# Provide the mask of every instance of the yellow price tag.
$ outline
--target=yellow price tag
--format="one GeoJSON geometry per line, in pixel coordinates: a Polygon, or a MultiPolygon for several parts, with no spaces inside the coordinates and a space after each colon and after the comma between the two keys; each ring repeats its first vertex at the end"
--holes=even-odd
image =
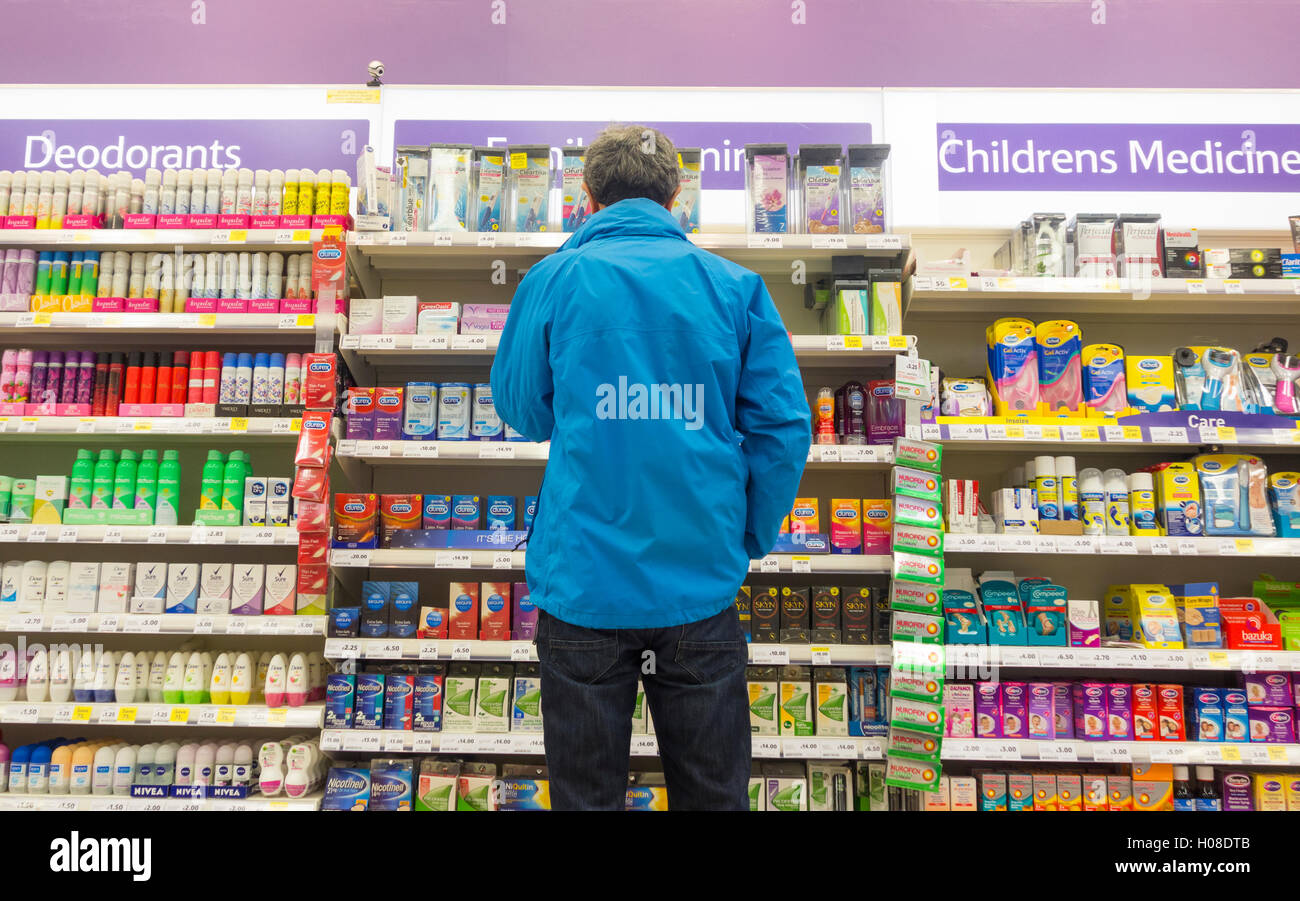
{"type": "Polygon", "coordinates": [[[1085,425],[1081,427],[1081,437],[1083,441],[1095,442],[1100,441],[1100,432],[1098,427],[1085,425]]]}
{"type": "Polygon", "coordinates": [[[1227,426],[1218,426],[1218,433],[1221,442],[1237,442],[1237,436],[1235,427],[1227,426]]]}
{"type": "Polygon", "coordinates": [[[326,104],[380,104],[380,89],[358,88],[327,89],[326,104]]]}
{"type": "Polygon", "coordinates": [[[247,229],[235,229],[229,231],[228,243],[246,243],[247,239],[247,229]]]}
{"type": "Polygon", "coordinates": [[[133,423],[133,430],[139,432],[147,432],[152,430],[152,422],[145,420],[139,420],[133,423]]]}
{"type": "Polygon", "coordinates": [[[1251,555],[1255,554],[1255,547],[1252,539],[1246,538],[1244,539],[1237,539],[1235,543],[1238,554],[1245,555],[1251,555]]]}
{"type": "Polygon", "coordinates": [[[267,714],[267,725],[281,725],[286,724],[287,708],[278,708],[268,709],[267,714]]]}
{"type": "Polygon", "coordinates": [[[216,323],[216,313],[202,313],[198,315],[198,325],[201,327],[215,327],[216,323]]]}
{"type": "Polygon", "coordinates": [[[277,801],[273,800],[268,802],[268,808],[271,810],[288,810],[288,801],[277,801]]]}
{"type": "Polygon", "coordinates": [[[118,723],[135,723],[137,716],[138,708],[133,706],[124,706],[118,708],[118,723]]]}
{"type": "Polygon", "coordinates": [[[322,230],[322,238],[341,237],[343,230],[341,225],[327,225],[322,230]]]}
{"type": "Polygon", "coordinates": [[[679,152],[677,155],[677,164],[679,169],[684,168],[684,164],[682,156],[679,152]]]}
{"type": "Polygon", "coordinates": [[[33,313],[33,325],[42,326],[46,326],[51,325],[52,319],[52,313],[47,311],[33,313]]]}
{"type": "Polygon", "coordinates": [[[1286,748],[1275,744],[1271,744],[1266,747],[1268,757],[1270,762],[1281,763],[1289,763],[1289,756],[1286,748]]]}
{"type": "Polygon", "coordinates": [[[1211,668],[1228,668],[1229,664],[1229,659],[1228,654],[1224,651],[1208,651],[1208,663],[1211,668]]]}
{"type": "Polygon", "coordinates": [[[291,433],[300,433],[302,421],[301,418],[295,418],[290,420],[290,424],[289,429],[291,433]]]}
{"type": "Polygon", "coordinates": [[[906,350],[908,345],[907,337],[902,335],[896,335],[894,336],[889,336],[888,343],[889,349],[906,350]]]}
{"type": "Polygon", "coordinates": [[[1015,439],[1024,440],[1024,428],[1020,425],[1010,425],[1010,424],[1005,427],[1005,434],[1008,439],[1015,439]]]}
{"type": "Polygon", "coordinates": [[[292,231],[292,241],[297,242],[309,242],[311,239],[311,233],[310,229],[297,229],[292,231]]]}
{"type": "Polygon", "coordinates": [[[1059,441],[1061,437],[1059,426],[1045,426],[1041,427],[1042,440],[1059,441]]]}
{"type": "Polygon", "coordinates": [[[235,722],[237,710],[233,707],[223,707],[218,709],[217,713],[216,722],[220,724],[232,724],[235,722]]]}
{"type": "Polygon", "coordinates": [[[845,336],[844,341],[846,349],[850,349],[859,350],[863,348],[863,343],[862,336],[845,336]]]}
{"type": "Polygon", "coordinates": [[[235,432],[247,432],[248,428],[248,419],[245,417],[233,417],[230,421],[230,431],[235,432]]]}
{"type": "Polygon", "coordinates": [[[190,709],[187,707],[175,707],[171,709],[169,716],[169,722],[173,723],[184,724],[188,723],[190,716],[190,709]]]}
{"type": "Polygon", "coordinates": [[[315,318],[314,314],[299,314],[296,318],[296,325],[299,327],[314,327],[315,323],[315,318]]]}
{"type": "Polygon", "coordinates": [[[968,279],[961,277],[954,277],[949,279],[949,286],[950,290],[968,290],[968,279]]]}
{"type": "Polygon", "coordinates": [[[74,708],[71,719],[75,722],[89,722],[92,715],[92,707],[85,705],[79,705],[74,708]]]}
{"type": "Polygon", "coordinates": [[[523,152],[515,152],[510,154],[510,165],[512,169],[523,169],[527,167],[527,154],[523,152]]]}
{"type": "Polygon", "coordinates": [[[1142,441],[1142,436],[1141,428],[1136,426],[1123,426],[1122,429],[1124,440],[1131,441],[1142,441]]]}
{"type": "Polygon", "coordinates": [[[1238,763],[1242,761],[1241,749],[1227,745],[1224,745],[1219,749],[1221,758],[1225,762],[1231,762],[1238,763]]]}

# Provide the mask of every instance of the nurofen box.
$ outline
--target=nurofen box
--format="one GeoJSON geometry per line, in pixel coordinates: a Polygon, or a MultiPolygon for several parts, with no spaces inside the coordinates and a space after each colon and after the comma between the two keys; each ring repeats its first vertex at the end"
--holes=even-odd
{"type": "Polygon", "coordinates": [[[894,578],[941,586],[944,581],[944,559],[922,554],[896,551],[892,559],[892,573],[894,578]]]}
{"type": "Polygon", "coordinates": [[[1050,773],[1036,773],[1032,775],[1033,803],[1033,811],[1055,811],[1060,809],[1056,774],[1050,773]]]}
{"type": "Polygon", "coordinates": [[[863,553],[862,540],[862,516],[861,501],[857,499],[832,498],[830,504],[830,531],[831,553],[836,554],[856,554],[863,553]]]}
{"type": "Polygon", "coordinates": [[[1108,811],[1108,792],[1105,774],[1089,774],[1082,777],[1082,810],[1087,811],[1108,811]]]}
{"type": "Polygon", "coordinates": [[[1007,808],[1007,775],[998,773],[984,773],[979,776],[980,788],[980,811],[1005,812],[1007,808]]]}
{"type": "Polygon", "coordinates": [[[1247,697],[1247,703],[1251,705],[1278,706],[1288,707],[1293,705],[1294,701],[1291,675],[1284,673],[1244,673],[1241,677],[1242,687],[1247,697]]]}
{"type": "MultiPolygon", "coordinates": [[[[942,506],[936,501],[924,500],[900,495],[893,498],[892,513],[894,522],[910,525],[938,528],[942,523],[942,506]]],[[[870,517],[864,510],[864,543],[866,539],[865,526],[870,524],[870,517]]]]}
{"type": "Polygon", "coordinates": [[[938,615],[942,608],[941,599],[942,593],[936,586],[893,579],[890,585],[889,609],[932,615],[938,615]]]}
{"type": "Polygon", "coordinates": [[[945,686],[943,680],[937,676],[912,667],[894,667],[890,673],[890,696],[896,698],[902,697],[934,704],[944,704],[945,714],[948,708],[944,701],[945,686]]]}
{"type": "Polygon", "coordinates": [[[1032,775],[1028,773],[1009,773],[1007,779],[1007,811],[1012,812],[1031,811],[1033,807],[1033,782],[1032,775]]]}
{"type": "Polygon", "coordinates": [[[486,582],[480,584],[480,614],[478,638],[485,641],[510,641],[511,583],[486,582]]]}
{"type": "Polygon", "coordinates": [[[900,698],[892,698],[890,706],[890,724],[894,726],[942,736],[944,727],[944,711],[942,705],[923,702],[900,698]]]}
{"type": "Polygon", "coordinates": [[[1057,773],[1055,777],[1057,790],[1058,804],[1058,809],[1064,811],[1082,811],[1082,777],[1078,774],[1057,773]]]}
{"type": "Polygon", "coordinates": [[[1134,811],[1173,811],[1173,765],[1165,763],[1153,763],[1143,764],[1135,763],[1132,772],[1132,790],[1134,811]]]}
{"type": "Polygon", "coordinates": [[[890,730],[886,746],[886,755],[897,755],[917,760],[939,761],[941,742],[937,736],[899,728],[890,730]]]}
{"type": "Polygon", "coordinates": [[[902,495],[936,502],[941,502],[942,482],[938,474],[895,465],[892,469],[891,492],[894,497],[902,495]]]}
{"type": "Polygon", "coordinates": [[[917,553],[933,555],[942,555],[944,547],[943,532],[939,529],[905,525],[900,523],[894,525],[892,535],[893,549],[911,551],[917,553]]]}
{"type": "Polygon", "coordinates": [[[893,515],[893,502],[888,499],[861,499],[862,519],[862,553],[868,555],[884,555],[890,553],[892,539],[893,515]]]}
{"type": "Polygon", "coordinates": [[[891,638],[893,642],[906,641],[915,641],[927,643],[943,643],[943,621],[941,617],[895,610],[892,614],[891,638]]]}
{"type": "Polygon", "coordinates": [[[1159,684],[1157,690],[1159,739],[1167,741],[1187,741],[1187,734],[1185,724],[1184,697],[1183,685],[1159,684]]]}
{"type": "Polygon", "coordinates": [[[1107,789],[1107,809],[1111,811],[1133,811],[1132,780],[1131,776],[1113,775],[1107,775],[1106,779],[1107,789]]]}
{"type": "Polygon", "coordinates": [[[1256,705],[1248,707],[1249,733],[1249,740],[1253,742],[1292,743],[1296,742],[1295,710],[1290,707],[1256,705]]]}
{"type": "Polygon", "coordinates": [[[478,638],[480,584],[476,583],[462,583],[454,582],[449,584],[449,601],[448,612],[449,616],[448,637],[452,640],[473,640],[478,638]]]}
{"type": "Polygon", "coordinates": [[[936,792],[941,774],[941,767],[937,762],[921,761],[891,755],[886,762],[885,782],[889,786],[917,789],[927,792],[936,792]]]}
{"type": "Polygon", "coordinates": [[[936,473],[941,471],[942,457],[942,448],[940,444],[900,436],[894,439],[894,459],[896,463],[936,473]]]}

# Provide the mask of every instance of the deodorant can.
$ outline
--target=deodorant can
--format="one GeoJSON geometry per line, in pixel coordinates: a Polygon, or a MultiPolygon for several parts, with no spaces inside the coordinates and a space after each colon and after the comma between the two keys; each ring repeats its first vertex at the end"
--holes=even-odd
{"type": "Polygon", "coordinates": [[[1060,507],[1063,521],[1078,521],[1080,517],[1080,512],[1075,458],[1069,456],[1055,457],[1055,465],[1057,477],[1060,507]]]}
{"type": "Polygon", "coordinates": [[[1083,535],[1106,535],[1107,504],[1101,471],[1095,468],[1085,468],[1078,475],[1078,490],[1083,526],[1083,535]]]}
{"type": "Polygon", "coordinates": [[[1060,521],[1060,498],[1054,458],[1050,456],[1040,456],[1035,458],[1034,465],[1035,476],[1034,485],[1037,497],[1038,509],[1040,520],[1060,521]]]}

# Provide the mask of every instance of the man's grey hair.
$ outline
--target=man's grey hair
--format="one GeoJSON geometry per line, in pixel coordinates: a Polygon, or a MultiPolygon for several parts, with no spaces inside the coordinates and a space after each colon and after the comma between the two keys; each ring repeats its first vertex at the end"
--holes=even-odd
{"type": "Polygon", "coordinates": [[[604,207],[628,198],[648,198],[661,205],[667,205],[680,185],[676,150],[672,142],[658,130],[640,125],[610,125],[586,148],[584,177],[593,201],[604,207]]]}

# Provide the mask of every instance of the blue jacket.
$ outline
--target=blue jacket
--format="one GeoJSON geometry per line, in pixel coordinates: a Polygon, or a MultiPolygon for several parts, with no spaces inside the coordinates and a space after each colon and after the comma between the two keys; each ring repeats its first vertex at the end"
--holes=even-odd
{"type": "Polygon", "coordinates": [[[552,442],[527,555],[527,576],[533,602],[561,620],[590,628],[659,628],[705,619],[731,605],[752,559],[769,552],[797,493],[811,439],[809,409],[788,334],[760,276],[692,245],[668,211],[647,199],[629,199],[596,213],[556,252],[531,268],[516,291],[491,374],[494,403],[502,418],[530,440],[552,442]]]}

